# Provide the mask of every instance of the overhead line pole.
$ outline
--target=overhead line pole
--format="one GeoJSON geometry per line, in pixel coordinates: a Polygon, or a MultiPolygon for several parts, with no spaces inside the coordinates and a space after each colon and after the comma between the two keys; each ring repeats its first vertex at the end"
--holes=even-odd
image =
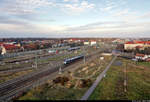
{"type": "Polygon", "coordinates": [[[36,52],[35,61],[35,68],[37,69],[38,66],[37,65],[38,61],[37,63],[38,58],[37,60],[37,54],[36,52]]]}
{"type": "Polygon", "coordinates": [[[86,61],[85,57],[86,58],[85,46],[83,46],[84,52],[83,50],[84,57],[83,62],[84,60],[84,65],[86,61]]]}

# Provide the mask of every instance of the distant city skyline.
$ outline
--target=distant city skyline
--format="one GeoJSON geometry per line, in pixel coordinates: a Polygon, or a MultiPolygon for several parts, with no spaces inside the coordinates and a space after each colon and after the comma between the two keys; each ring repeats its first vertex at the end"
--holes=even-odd
{"type": "Polygon", "coordinates": [[[149,4],[150,6],[150,0],[0,0],[0,38],[5,37],[51,37],[55,38],[66,37],[122,37],[120,38],[127,37],[150,37],[150,9],[149,4]]]}

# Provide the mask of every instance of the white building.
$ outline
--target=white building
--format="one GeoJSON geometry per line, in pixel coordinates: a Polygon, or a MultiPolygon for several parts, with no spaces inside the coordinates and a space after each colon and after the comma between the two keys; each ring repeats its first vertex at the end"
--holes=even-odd
{"type": "Polygon", "coordinates": [[[98,43],[95,41],[91,41],[91,46],[96,45],[98,43]]]}
{"type": "Polygon", "coordinates": [[[145,60],[149,58],[150,58],[150,55],[138,54],[136,54],[135,57],[135,59],[145,60]]]}
{"type": "Polygon", "coordinates": [[[107,56],[112,56],[112,53],[103,53],[100,55],[107,56]]]}
{"type": "Polygon", "coordinates": [[[91,43],[87,42],[84,42],[84,45],[89,45],[91,43]]]}
{"type": "Polygon", "coordinates": [[[2,55],[6,54],[6,50],[4,46],[0,46],[2,51],[1,50],[1,55],[2,55]]]}
{"type": "Polygon", "coordinates": [[[127,50],[132,50],[138,48],[145,50],[144,49],[144,48],[149,47],[150,47],[150,42],[148,41],[137,41],[133,42],[126,42],[124,45],[124,49],[127,50]]]}

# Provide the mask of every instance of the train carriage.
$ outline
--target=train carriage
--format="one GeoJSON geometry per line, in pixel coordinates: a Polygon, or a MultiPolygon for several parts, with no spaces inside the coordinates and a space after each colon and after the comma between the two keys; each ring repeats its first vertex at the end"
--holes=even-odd
{"type": "Polygon", "coordinates": [[[82,55],[78,56],[77,56],[67,59],[64,60],[64,65],[66,65],[74,62],[80,59],[84,58],[84,56],[82,55]]]}
{"type": "Polygon", "coordinates": [[[74,48],[69,48],[68,51],[80,50],[79,49],[81,48],[79,47],[72,47],[74,48]]]}

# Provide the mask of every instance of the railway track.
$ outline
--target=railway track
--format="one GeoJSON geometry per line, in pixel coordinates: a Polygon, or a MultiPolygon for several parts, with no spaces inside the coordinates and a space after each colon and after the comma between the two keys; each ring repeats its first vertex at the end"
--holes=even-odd
{"type": "MultiPolygon", "coordinates": [[[[34,57],[33,55],[34,58],[30,59],[28,58],[29,59],[28,62],[31,62],[26,64],[22,67],[19,66],[15,67],[17,66],[13,67],[4,69],[0,69],[0,75],[1,73],[5,73],[16,72],[23,71],[31,69],[35,69],[32,67],[31,67],[33,62],[35,61],[32,59],[35,59],[35,55],[34,57]]],[[[63,56],[73,53],[71,52],[65,52],[57,55],[56,54],[52,56],[47,56],[49,55],[44,56],[46,55],[43,56],[43,55],[39,57],[41,61],[42,60],[46,60],[50,58],[54,58],[60,56],[60,57],[63,56]],[[42,58],[41,59],[41,57],[42,57],[42,58]]],[[[21,58],[20,60],[18,59],[19,62],[23,61],[21,58]]],[[[38,66],[41,65],[43,64],[38,64],[38,66]]],[[[45,64],[44,62],[43,66],[45,64]]],[[[27,60],[27,58],[25,59],[27,60]]],[[[15,61],[17,61],[16,59],[15,61]]],[[[15,65],[14,63],[13,65],[15,65]]],[[[25,60],[24,59],[24,61],[25,61],[25,60]]],[[[11,66],[12,66],[12,65],[11,64],[11,66]]]]}
{"type": "MultiPolygon", "coordinates": [[[[19,67],[8,68],[4,69],[0,69],[0,73],[2,73],[7,72],[5,73],[10,72],[17,72],[15,71],[19,70],[17,71],[24,70],[30,69],[28,68],[32,66],[31,65],[33,64],[28,64],[22,67],[19,66],[19,67]]],[[[50,58],[54,58],[59,56],[61,56],[59,57],[64,56],[72,53],[70,52],[66,52],[68,53],[63,53],[53,56],[45,56],[42,58],[39,59],[42,60],[46,60],[50,58]]],[[[33,61],[35,60],[32,59],[28,60],[28,62],[35,62],[33,61]]],[[[44,62],[43,66],[45,64],[44,62]]],[[[21,59],[20,61],[22,61],[21,59]]],[[[35,59],[35,58],[34,57],[34,59],[35,59]]],[[[41,65],[41,64],[40,63],[40,65],[41,65]]],[[[33,68],[30,68],[31,69],[33,68]]]]}
{"type": "MultiPolygon", "coordinates": [[[[40,57],[38,58],[45,57],[51,55],[53,56],[57,54],[53,53],[50,53],[52,54],[48,53],[46,54],[39,54],[35,56],[35,55],[30,56],[32,55],[30,55],[26,57],[14,59],[15,60],[11,60],[5,61],[5,60],[2,62],[7,63],[12,63],[24,61],[31,59],[34,59],[36,57],[40,57]]],[[[80,48],[81,48],[81,47],[80,46],[80,48]]],[[[67,49],[67,48],[66,47],[66,49],[67,49]]]]}
{"type": "Polygon", "coordinates": [[[25,58],[19,59],[21,58],[18,59],[6,61],[2,61],[5,63],[12,63],[25,61],[29,60],[34,59],[37,57],[38,58],[42,57],[51,56],[52,55],[52,56],[56,54],[42,54],[43,55],[39,55],[35,56],[37,55],[29,56],[25,58]]]}
{"type": "MultiPolygon", "coordinates": [[[[33,76],[42,72],[48,69],[50,69],[49,66],[50,68],[53,64],[53,67],[56,67],[55,63],[57,62],[53,63],[52,63],[50,67],[50,65],[46,66],[46,68],[37,69],[36,71],[32,72],[27,75],[24,75],[20,77],[18,77],[14,79],[12,79],[6,82],[0,84],[0,88],[1,88],[8,85],[12,83],[14,83],[20,80],[27,78],[33,77],[33,76]]],[[[58,64],[63,63],[59,61],[58,63],[57,61],[58,64]]]]}
{"type": "MultiPolygon", "coordinates": [[[[20,68],[20,67],[13,69],[8,70],[4,70],[0,71],[0,74],[12,73],[17,72],[29,70],[33,69],[37,69],[36,68],[31,66],[32,65],[28,65],[28,66],[20,68]]],[[[38,68],[40,68],[46,65],[47,65],[51,64],[49,65],[56,63],[56,61],[51,62],[53,61],[50,62],[49,64],[49,62],[43,63],[38,64],[38,68]]]]}
{"type": "Polygon", "coordinates": [[[43,77],[48,75],[58,70],[55,68],[53,69],[44,71],[39,74],[37,74],[29,78],[20,80],[14,83],[12,83],[8,85],[1,88],[0,89],[0,95],[2,96],[7,94],[12,91],[14,91],[20,86],[26,86],[27,84],[31,84],[35,81],[41,78],[43,78],[43,77]]]}
{"type": "MultiPolygon", "coordinates": [[[[20,90],[29,85],[31,85],[35,82],[41,79],[42,78],[43,78],[55,72],[57,72],[60,65],[59,63],[59,65],[54,67],[45,69],[39,72],[35,73],[32,75],[23,77],[19,79],[20,78],[11,81],[9,82],[4,83],[1,85],[0,86],[0,100],[7,100],[9,98],[10,100],[10,97],[13,97],[11,96],[15,94],[12,92],[16,92],[16,90],[20,90]]],[[[63,71],[64,69],[68,69],[66,68],[69,67],[73,65],[73,66],[77,66],[77,63],[81,63],[80,64],[83,62],[78,62],[80,61],[76,62],[73,64],[69,66],[67,66],[62,65],[62,66],[63,71]]],[[[99,51],[96,52],[90,55],[86,56],[87,59],[91,59],[92,57],[93,56],[94,56],[99,53],[101,52],[99,51]]]]}
{"type": "Polygon", "coordinates": [[[54,50],[65,50],[71,47],[69,46],[64,46],[66,47],[53,48],[49,48],[37,50],[28,51],[22,52],[13,53],[9,53],[5,55],[2,57],[0,57],[0,59],[10,58],[14,58],[20,56],[24,56],[28,54],[32,54],[39,53],[43,51],[54,50]]]}

